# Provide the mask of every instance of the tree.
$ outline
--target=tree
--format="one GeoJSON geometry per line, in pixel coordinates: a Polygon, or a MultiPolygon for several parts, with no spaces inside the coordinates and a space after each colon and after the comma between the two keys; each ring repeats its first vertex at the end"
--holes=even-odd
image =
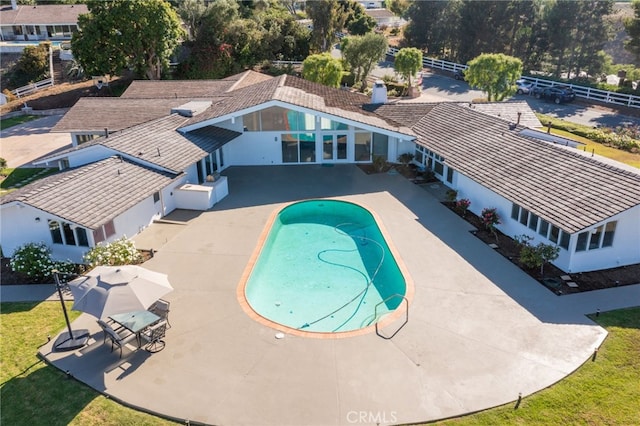
{"type": "Polygon", "coordinates": [[[413,1],[406,13],[409,22],[404,31],[405,40],[403,45],[419,48],[435,56],[455,58],[457,46],[460,2],[452,0],[446,1],[413,1]]]}
{"type": "Polygon", "coordinates": [[[307,3],[306,8],[307,15],[313,22],[312,39],[312,46],[316,51],[325,52],[329,50],[337,38],[336,32],[342,30],[346,18],[337,0],[320,0],[307,3]]]}
{"type": "Polygon", "coordinates": [[[522,63],[520,59],[502,54],[482,54],[469,62],[469,67],[465,73],[465,77],[469,84],[483,90],[487,95],[488,101],[501,101],[506,97],[515,93],[516,89],[515,82],[521,76],[522,70],[522,63]]]}
{"type": "Polygon", "coordinates": [[[364,7],[359,3],[352,0],[347,1],[342,3],[342,12],[345,18],[344,26],[351,35],[363,35],[372,31],[377,25],[376,20],[370,16],[366,14],[364,7]]]}
{"type": "Polygon", "coordinates": [[[389,0],[384,3],[388,9],[397,16],[404,17],[411,4],[410,0],[389,0]]]}
{"type": "Polygon", "coordinates": [[[329,53],[325,53],[321,54],[316,54],[308,56],[303,62],[302,76],[307,80],[323,84],[332,87],[339,87],[342,76],[342,66],[339,59],[333,58],[329,53]]]}
{"type": "Polygon", "coordinates": [[[178,13],[187,27],[189,39],[193,40],[197,38],[199,29],[203,18],[206,14],[208,6],[204,4],[204,0],[184,0],[178,4],[178,13]]]}
{"type": "Polygon", "coordinates": [[[402,48],[396,55],[394,63],[394,69],[407,80],[409,89],[411,91],[413,87],[410,78],[423,68],[423,56],[421,51],[416,48],[402,48]]]}
{"type": "Polygon", "coordinates": [[[382,35],[371,33],[363,36],[351,36],[343,39],[342,48],[342,54],[346,63],[348,64],[354,77],[355,84],[360,83],[362,93],[366,88],[367,84],[366,80],[375,64],[385,56],[388,46],[386,38],[382,35]]]}
{"type": "Polygon", "coordinates": [[[30,82],[38,81],[44,79],[49,72],[49,49],[51,45],[49,42],[44,42],[36,46],[26,46],[22,54],[17,62],[12,68],[10,72],[10,86],[15,87],[19,87],[27,84],[30,82]]]}
{"type": "Polygon", "coordinates": [[[530,268],[540,268],[540,273],[541,277],[544,276],[544,266],[558,258],[560,250],[558,246],[551,245],[543,243],[542,242],[534,246],[530,242],[534,238],[526,235],[520,235],[515,238],[520,247],[520,260],[522,264],[530,268]]]}
{"type": "Polygon", "coordinates": [[[86,3],[90,13],[78,16],[79,31],[72,36],[72,50],[85,71],[94,75],[116,75],[125,67],[132,67],[138,75],[150,79],[160,79],[162,68],[168,66],[169,58],[184,35],[179,18],[168,2],[161,0],[111,0],[107,1],[91,0],[86,3]]]}
{"type": "Polygon", "coordinates": [[[640,0],[635,0],[631,3],[634,10],[634,18],[627,18],[624,23],[625,28],[627,33],[630,38],[626,41],[625,46],[627,50],[635,55],[637,60],[640,61],[640,0]]]}

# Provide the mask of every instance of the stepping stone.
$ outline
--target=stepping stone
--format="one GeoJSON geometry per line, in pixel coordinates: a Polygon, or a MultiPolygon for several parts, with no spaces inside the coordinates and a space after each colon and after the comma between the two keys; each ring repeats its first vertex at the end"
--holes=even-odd
{"type": "Polygon", "coordinates": [[[568,275],[562,275],[560,278],[565,281],[570,281],[571,279],[572,278],[568,275]]]}
{"type": "Polygon", "coordinates": [[[570,281],[566,283],[569,287],[573,288],[577,288],[578,286],[578,284],[572,281],[570,281]]]}
{"type": "Polygon", "coordinates": [[[489,247],[493,249],[497,249],[499,247],[498,245],[494,243],[492,243],[488,244],[489,247]]]}

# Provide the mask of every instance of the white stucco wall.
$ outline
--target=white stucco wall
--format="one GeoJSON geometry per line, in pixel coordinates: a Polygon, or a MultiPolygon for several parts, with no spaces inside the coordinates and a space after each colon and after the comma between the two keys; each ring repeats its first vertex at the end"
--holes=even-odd
{"type": "Polygon", "coordinates": [[[249,165],[267,165],[282,164],[281,132],[245,132],[245,133],[227,144],[228,152],[225,152],[225,159],[231,164],[240,166],[249,165]]]}
{"type": "MultiPolygon", "coordinates": [[[[612,246],[573,253],[570,261],[567,266],[567,271],[574,272],[584,272],[640,263],[640,206],[637,206],[613,217],[604,222],[617,221],[615,233],[612,246]]],[[[577,233],[572,240],[570,250],[574,252],[577,238],[577,233]]],[[[589,228],[594,229],[603,223],[600,223],[589,228]]],[[[640,276],[637,281],[640,282],[640,276]]]]}
{"type": "Polygon", "coordinates": [[[98,161],[108,158],[119,153],[111,149],[105,147],[101,145],[96,145],[94,146],[88,147],[69,154],[68,158],[70,167],[75,167],[98,161]]]}
{"type": "MultiPolygon", "coordinates": [[[[0,243],[4,255],[10,257],[19,246],[32,242],[37,243],[44,242],[52,251],[51,257],[56,260],[65,261],[81,262],[83,256],[90,248],[70,245],[54,244],[49,229],[48,220],[63,222],[63,219],[24,204],[21,207],[14,203],[2,206],[0,210],[2,217],[0,224],[0,243]]],[[[91,231],[86,232],[91,244],[92,236],[91,231]]]]}

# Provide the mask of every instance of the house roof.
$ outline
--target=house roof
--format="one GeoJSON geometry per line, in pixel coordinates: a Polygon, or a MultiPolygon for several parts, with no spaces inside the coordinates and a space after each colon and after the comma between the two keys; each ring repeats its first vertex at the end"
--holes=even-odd
{"type": "Polygon", "coordinates": [[[178,114],[171,115],[147,122],[121,131],[111,135],[94,139],[79,146],[60,151],[53,156],[42,160],[47,161],[66,156],[70,153],[96,145],[103,146],[117,152],[177,173],[183,172],[188,166],[201,159],[211,152],[240,135],[240,133],[214,126],[207,126],[187,134],[175,130],[189,119],[178,114]]]}
{"type": "Polygon", "coordinates": [[[380,19],[395,19],[399,20],[400,18],[386,8],[366,8],[365,11],[366,14],[377,20],[380,19]]]}
{"type": "Polygon", "coordinates": [[[437,104],[433,103],[394,103],[392,104],[369,104],[364,106],[365,109],[374,112],[379,115],[385,117],[405,126],[411,127],[419,121],[423,117],[430,112],[432,108],[437,104]]]}
{"type": "Polygon", "coordinates": [[[184,104],[184,98],[195,99],[206,99],[211,100],[229,91],[238,89],[264,81],[273,79],[273,77],[253,71],[246,71],[242,73],[233,75],[221,80],[136,80],[131,83],[127,89],[121,96],[121,98],[130,99],[174,99],[183,98],[184,104]]]}
{"type": "Polygon", "coordinates": [[[534,129],[543,127],[533,111],[526,101],[514,100],[516,101],[498,102],[476,103],[469,105],[468,103],[460,105],[467,105],[471,108],[483,113],[502,118],[513,123],[518,123],[524,126],[534,129]],[[518,113],[520,113],[520,117],[518,117],[518,113]]]}
{"type": "Polygon", "coordinates": [[[121,214],[169,184],[177,176],[171,173],[162,172],[116,157],[111,157],[104,160],[76,168],[66,170],[36,181],[1,198],[0,204],[20,202],[49,213],[89,229],[94,229],[121,214]]]}
{"type": "Polygon", "coordinates": [[[78,19],[78,15],[88,13],[88,9],[86,5],[82,4],[74,4],[72,5],[19,5],[15,10],[9,5],[5,5],[0,8],[1,18],[3,26],[12,25],[55,24],[77,24],[78,19]]]}
{"type": "Polygon", "coordinates": [[[445,157],[445,163],[464,175],[511,201],[523,207],[569,233],[577,232],[640,204],[640,174],[611,165],[586,156],[572,149],[525,137],[518,134],[524,127],[520,125],[510,131],[509,122],[454,103],[442,103],[437,105],[412,128],[418,135],[418,143],[445,157]]]}
{"type": "Polygon", "coordinates": [[[74,106],[61,119],[52,130],[56,132],[102,132],[106,127],[110,132],[117,131],[169,115],[172,109],[185,103],[185,99],[181,98],[161,99],[130,99],[110,97],[92,98],[80,98],[74,106]]]}
{"type": "Polygon", "coordinates": [[[337,89],[289,75],[283,75],[278,77],[263,81],[237,89],[228,91],[225,98],[213,103],[208,110],[192,118],[186,125],[192,125],[213,119],[274,100],[309,109],[349,119],[354,121],[413,136],[412,131],[407,127],[403,126],[391,119],[387,119],[379,114],[363,109],[363,105],[370,102],[370,98],[362,94],[337,89]]]}

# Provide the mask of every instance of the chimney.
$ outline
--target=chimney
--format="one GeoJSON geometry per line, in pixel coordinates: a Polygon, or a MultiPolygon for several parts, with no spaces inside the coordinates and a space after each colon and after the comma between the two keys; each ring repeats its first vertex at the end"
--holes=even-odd
{"type": "Polygon", "coordinates": [[[547,125],[547,134],[550,134],[551,132],[551,124],[552,124],[550,120],[547,125]]]}
{"type": "Polygon", "coordinates": [[[17,0],[11,0],[11,6],[12,10],[17,10],[17,0]]]}
{"type": "Polygon", "coordinates": [[[521,112],[517,112],[517,120],[516,125],[519,125],[520,123],[522,113],[521,112]]]}
{"type": "Polygon", "coordinates": [[[372,101],[371,99],[372,104],[383,104],[387,102],[387,89],[385,84],[382,80],[378,80],[373,84],[372,97],[372,101]]]}
{"type": "Polygon", "coordinates": [[[104,128],[104,137],[106,138],[110,137],[109,136],[108,128],[104,128]]]}

